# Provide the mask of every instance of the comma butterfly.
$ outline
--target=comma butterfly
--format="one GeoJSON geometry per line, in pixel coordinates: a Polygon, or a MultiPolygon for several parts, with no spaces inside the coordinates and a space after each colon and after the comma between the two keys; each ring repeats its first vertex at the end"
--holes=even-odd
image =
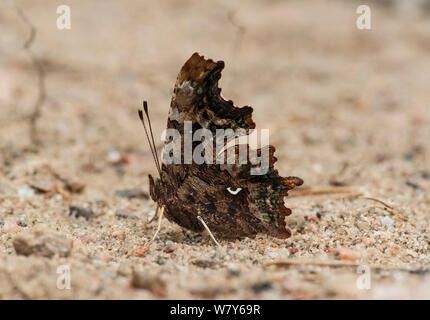
{"type": "MultiPolygon", "coordinates": [[[[274,156],[275,148],[269,145],[267,149],[269,164],[265,173],[253,175],[250,170],[257,166],[248,160],[237,164],[223,163],[179,163],[161,164],[156,153],[150,122],[152,142],[147,134],[160,177],[155,179],[149,174],[150,196],[164,212],[166,218],[184,228],[201,233],[205,227],[220,237],[229,238],[255,237],[257,233],[264,233],[282,239],[287,238],[292,234],[286,227],[285,217],[291,214],[291,210],[284,206],[284,198],[290,190],[303,184],[302,179],[295,177],[280,177],[274,167],[276,160],[274,156]]],[[[227,101],[220,95],[221,89],[217,86],[224,66],[223,60],[216,62],[194,53],[184,65],[180,71],[175,85],[166,128],[178,130],[182,139],[187,132],[184,123],[191,123],[192,131],[207,129],[216,136],[218,129],[241,130],[247,134],[256,127],[252,117],[253,108],[246,106],[241,108],[235,107],[232,101],[227,101]]],[[[239,147],[235,146],[233,154],[235,159],[238,159],[239,147]]],[[[192,141],[192,150],[196,150],[197,142],[192,141]]],[[[149,122],[148,109],[145,101],[144,106],[149,122]]],[[[139,114],[144,125],[143,114],[140,109],[139,114]]],[[[255,154],[261,155],[263,146],[255,154]]],[[[246,151],[250,153],[250,146],[246,145],[246,151]]],[[[217,157],[218,153],[214,151],[212,157],[217,157]]],[[[180,155],[184,160],[184,149],[180,155]]]]}

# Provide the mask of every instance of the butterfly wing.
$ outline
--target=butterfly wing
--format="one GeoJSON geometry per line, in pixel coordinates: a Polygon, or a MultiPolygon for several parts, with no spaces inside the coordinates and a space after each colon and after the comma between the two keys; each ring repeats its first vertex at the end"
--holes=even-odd
{"type": "MultiPolygon", "coordinates": [[[[291,234],[286,227],[285,218],[292,211],[284,206],[284,199],[288,191],[304,182],[299,178],[294,177],[282,178],[273,166],[276,161],[274,154],[275,148],[268,145],[269,169],[264,175],[251,175],[251,168],[256,166],[250,162],[240,164],[163,164],[161,181],[150,178],[151,197],[161,205],[165,206],[165,213],[167,218],[185,228],[199,232],[204,229],[196,216],[201,216],[213,233],[226,238],[252,237],[259,233],[265,233],[280,238],[287,238],[291,234]]],[[[183,138],[184,134],[184,121],[191,121],[193,131],[202,128],[210,129],[215,136],[216,129],[239,129],[246,134],[256,127],[252,119],[252,108],[248,106],[240,108],[234,106],[233,102],[223,99],[218,84],[224,65],[223,61],[215,62],[194,53],[181,69],[176,82],[169,112],[167,128],[178,130],[183,138]]],[[[234,155],[239,157],[239,148],[235,146],[234,155]]],[[[259,155],[263,151],[259,149],[255,155],[259,155]]],[[[247,153],[251,152],[247,145],[247,153]]],[[[215,160],[216,152],[212,154],[215,160]]],[[[193,150],[197,144],[193,143],[193,150]]],[[[184,156],[182,147],[182,160],[184,156]]]]}

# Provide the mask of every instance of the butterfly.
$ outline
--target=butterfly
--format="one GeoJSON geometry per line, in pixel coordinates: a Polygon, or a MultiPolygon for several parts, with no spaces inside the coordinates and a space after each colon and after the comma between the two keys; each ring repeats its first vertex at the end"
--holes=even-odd
{"type": "MultiPolygon", "coordinates": [[[[186,229],[196,232],[202,232],[205,228],[220,237],[229,239],[249,237],[254,238],[259,232],[281,239],[287,238],[292,234],[286,227],[285,217],[291,214],[291,210],[284,205],[284,199],[290,190],[303,184],[303,180],[297,177],[281,177],[273,166],[277,159],[274,157],[275,147],[268,146],[269,165],[266,174],[251,175],[251,169],[256,165],[249,161],[238,164],[222,164],[214,162],[207,164],[161,163],[157,154],[148,113],[148,107],[145,100],[144,109],[149,125],[149,131],[146,127],[142,110],[138,111],[160,176],[155,179],[149,174],[149,183],[150,195],[167,219],[186,229]]],[[[167,129],[175,129],[183,138],[186,132],[184,122],[192,123],[192,130],[207,129],[216,136],[217,129],[241,130],[247,134],[256,127],[251,117],[253,110],[250,106],[237,107],[230,101],[225,100],[221,95],[221,89],[217,86],[224,66],[223,60],[216,62],[194,53],[186,62],[179,72],[174,89],[167,121],[167,129]]],[[[239,147],[235,146],[234,155],[237,159],[239,147]]],[[[260,147],[256,154],[261,155],[264,150],[260,147]]],[[[193,150],[198,146],[193,142],[192,146],[193,150]]],[[[246,149],[249,154],[250,147],[248,144],[246,149]]],[[[184,157],[183,149],[180,156],[184,157]]],[[[214,152],[214,157],[219,155],[214,152]]]]}

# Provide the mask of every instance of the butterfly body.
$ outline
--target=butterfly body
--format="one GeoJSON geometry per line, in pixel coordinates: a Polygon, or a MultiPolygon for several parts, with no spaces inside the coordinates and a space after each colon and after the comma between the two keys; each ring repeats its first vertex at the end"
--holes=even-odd
{"type": "MultiPolygon", "coordinates": [[[[253,237],[259,233],[265,233],[278,238],[286,238],[291,235],[285,224],[285,218],[292,211],[284,206],[284,199],[288,191],[304,183],[300,178],[279,176],[273,165],[276,161],[274,154],[275,148],[269,145],[269,169],[264,175],[253,175],[251,169],[255,166],[249,161],[239,164],[216,164],[216,152],[213,153],[214,161],[208,164],[162,164],[160,178],[155,180],[150,176],[150,196],[160,207],[164,207],[164,214],[168,220],[176,223],[182,227],[197,232],[203,231],[204,227],[197,217],[202,218],[212,232],[223,238],[234,238],[253,237]]],[[[176,130],[184,137],[184,121],[192,122],[192,131],[203,128],[210,130],[215,135],[217,129],[243,130],[247,133],[256,127],[252,117],[252,108],[247,106],[240,108],[234,106],[232,101],[222,99],[218,85],[224,65],[223,61],[215,62],[196,53],[183,65],[175,85],[166,128],[176,130]]],[[[197,142],[192,142],[192,149],[196,148],[197,142]]],[[[184,149],[180,157],[184,160],[184,149]]],[[[239,151],[236,147],[235,156],[239,151]]],[[[257,154],[261,154],[260,148],[257,154]]]]}

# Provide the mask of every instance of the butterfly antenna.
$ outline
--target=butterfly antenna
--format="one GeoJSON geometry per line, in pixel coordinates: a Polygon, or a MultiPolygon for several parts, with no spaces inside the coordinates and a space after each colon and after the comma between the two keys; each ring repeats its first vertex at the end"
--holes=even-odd
{"type": "Polygon", "coordinates": [[[150,140],[147,128],[144,120],[143,113],[142,109],[138,109],[139,118],[140,118],[142,124],[143,124],[146,136],[149,144],[154,161],[156,165],[157,170],[161,177],[161,170],[156,153],[155,144],[153,145],[150,140]]]}
{"type": "Polygon", "coordinates": [[[157,152],[156,151],[156,147],[154,139],[152,127],[149,115],[148,109],[148,105],[146,100],[144,100],[143,105],[144,109],[149,125],[150,133],[156,158],[157,160],[158,166],[160,169],[160,163],[157,152]]]}

